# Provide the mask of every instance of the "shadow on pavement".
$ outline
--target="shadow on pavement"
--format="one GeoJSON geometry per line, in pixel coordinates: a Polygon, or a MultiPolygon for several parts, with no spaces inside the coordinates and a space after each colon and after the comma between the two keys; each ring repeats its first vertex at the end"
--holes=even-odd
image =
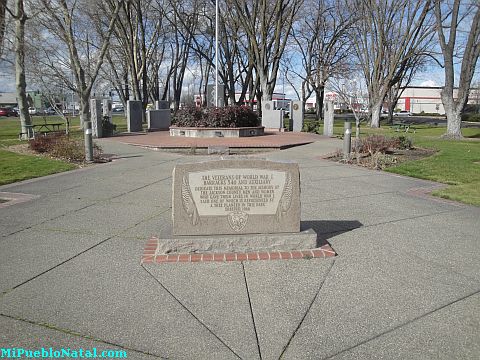
{"type": "Polygon", "coordinates": [[[300,227],[302,231],[313,229],[317,234],[317,247],[320,247],[324,245],[328,244],[327,240],[337,235],[362,227],[363,225],[362,223],[356,220],[309,220],[305,221],[301,221],[300,227]]]}

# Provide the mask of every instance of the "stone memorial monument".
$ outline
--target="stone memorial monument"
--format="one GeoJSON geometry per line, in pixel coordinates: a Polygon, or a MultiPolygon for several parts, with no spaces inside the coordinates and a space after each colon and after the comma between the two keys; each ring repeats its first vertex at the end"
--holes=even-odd
{"type": "MultiPolygon", "coordinates": [[[[215,105],[215,86],[216,85],[212,84],[211,85],[207,85],[207,106],[210,107],[214,107],[215,105]]],[[[218,99],[218,107],[225,107],[224,100],[225,86],[222,84],[218,84],[218,90],[219,94],[218,99]]]]}
{"type": "Polygon", "coordinates": [[[161,110],[170,109],[170,102],[166,100],[156,100],[155,103],[155,110],[161,110]]]}
{"type": "Polygon", "coordinates": [[[262,126],[264,126],[266,130],[283,131],[284,110],[276,110],[274,107],[274,101],[262,101],[262,126]]]}
{"type": "Polygon", "coordinates": [[[95,138],[102,138],[103,134],[102,133],[103,128],[102,127],[102,104],[100,100],[95,98],[91,98],[93,99],[90,99],[90,110],[92,129],[92,136],[95,138]]]}
{"type": "Polygon", "coordinates": [[[102,111],[103,117],[108,117],[108,120],[111,124],[112,122],[112,100],[110,99],[103,99],[102,102],[102,111]]]}
{"type": "Polygon", "coordinates": [[[173,195],[172,199],[173,239],[160,239],[162,252],[240,251],[259,250],[288,250],[316,248],[317,235],[313,230],[300,232],[300,178],[298,164],[252,159],[229,160],[231,159],[188,164],[177,164],[173,172],[173,195]]]}
{"type": "Polygon", "coordinates": [[[142,101],[136,100],[127,100],[127,132],[142,132],[142,114],[143,110],[142,101]]]}
{"type": "Polygon", "coordinates": [[[334,105],[332,101],[325,101],[324,104],[324,128],[323,135],[332,137],[333,135],[334,121],[334,105]]]}
{"type": "Polygon", "coordinates": [[[290,123],[289,130],[296,132],[301,132],[303,128],[304,120],[304,103],[301,101],[292,101],[290,104],[290,123]]]}
{"type": "Polygon", "coordinates": [[[149,130],[168,130],[171,125],[171,114],[170,109],[162,109],[160,110],[151,110],[147,111],[147,122],[149,130]]]}

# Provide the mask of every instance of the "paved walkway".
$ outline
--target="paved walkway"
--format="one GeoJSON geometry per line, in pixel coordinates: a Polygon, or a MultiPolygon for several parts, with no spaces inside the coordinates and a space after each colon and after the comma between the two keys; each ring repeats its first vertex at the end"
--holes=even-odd
{"type": "Polygon", "coordinates": [[[152,235],[169,236],[171,229],[171,172],[176,163],[207,160],[208,156],[189,156],[150,150],[107,140],[100,141],[106,152],[118,154],[116,161],[67,173],[0,187],[0,192],[23,194],[15,204],[0,209],[0,347],[36,349],[43,347],[127,351],[129,359],[428,359],[478,359],[480,352],[480,222],[480,208],[430,198],[425,193],[434,183],[334,163],[319,159],[321,155],[341,147],[339,140],[323,139],[311,144],[253,156],[298,162],[301,169],[302,225],[316,228],[320,240],[329,242],[338,254],[335,258],[155,264],[141,264],[140,259],[147,241],[152,235]]]}

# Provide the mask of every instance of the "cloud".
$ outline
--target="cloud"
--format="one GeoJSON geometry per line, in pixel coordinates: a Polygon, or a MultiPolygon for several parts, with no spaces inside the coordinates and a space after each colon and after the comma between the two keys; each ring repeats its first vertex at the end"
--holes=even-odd
{"type": "Polygon", "coordinates": [[[427,80],[422,82],[421,81],[420,86],[427,87],[437,87],[439,86],[437,82],[433,80],[427,80]]]}

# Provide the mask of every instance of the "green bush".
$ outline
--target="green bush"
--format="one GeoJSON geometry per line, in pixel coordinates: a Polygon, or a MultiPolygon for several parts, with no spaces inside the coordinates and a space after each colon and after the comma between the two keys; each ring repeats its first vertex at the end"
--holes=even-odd
{"type": "Polygon", "coordinates": [[[398,141],[397,144],[396,143],[398,149],[407,150],[412,149],[413,147],[413,143],[411,139],[406,137],[402,135],[397,138],[398,141]]]}
{"type": "Polygon", "coordinates": [[[462,119],[462,121],[476,122],[480,122],[480,114],[478,113],[463,113],[461,117],[462,119]]]}
{"type": "Polygon", "coordinates": [[[319,124],[318,126],[319,122],[315,120],[304,120],[304,123],[302,131],[305,132],[315,133],[319,133],[319,128],[318,130],[319,124]]]}
{"type": "Polygon", "coordinates": [[[257,114],[248,107],[244,106],[212,107],[204,109],[198,108],[193,106],[189,106],[178,110],[173,119],[172,123],[177,126],[182,127],[220,127],[224,128],[245,127],[252,127],[259,126],[260,122],[257,114]]]}

